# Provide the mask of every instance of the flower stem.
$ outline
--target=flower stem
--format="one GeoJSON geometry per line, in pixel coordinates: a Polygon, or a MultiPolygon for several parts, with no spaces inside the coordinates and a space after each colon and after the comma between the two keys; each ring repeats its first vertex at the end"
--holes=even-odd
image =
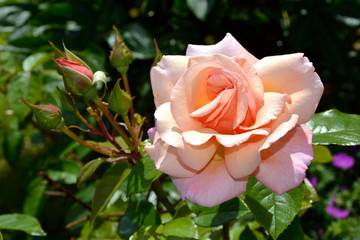
{"type": "Polygon", "coordinates": [[[76,196],[70,191],[68,189],[57,183],[48,176],[44,170],[43,169],[40,173],[41,176],[48,181],[48,182],[52,187],[60,190],[61,191],[67,196],[71,198],[87,209],[91,210],[91,208],[88,204],[84,202],[76,196]]]}
{"type": "Polygon", "coordinates": [[[174,216],[175,212],[175,210],[174,208],[168,199],[161,185],[159,180],[158,179],[152,183],[153,189],[155,192],[157,196],[160,201],[166,208],[171,215],[174,216]]]}
{"type": "Polygon", "coordinates": [[[103,113],[117,132],[125,141],[130,147],[134,145],[133,144],[130,140],[128,136],[123,130],[120,126],[116,121],[113,116],[109,111],[104,105],[100,99],[99,97],[98,97],[93,100],[96,105],[103,113]]]}
{"type": "Polygon", "coordinates": [[[229,223],[224,223],[226,224],[223,224],[222,232],[223,238],[223,240],[228,240],[230,239],[229,234],[229,223]]]}
{"type": "Polygon", "coordinates": [[[87,121],[81,114],[78,110],[79,109],[75,108],[74,112],[77,117],[78,117],[80,121],[84,123],[90,130],[97,134],[101,134],[99,130],[87,121]]]}
{"type": "Polygon", "coordinates": [[[74,140],[87,147],[99,153],[109,156],[113,156],[113,150],[109,148],[104,147],[100,147],[90,143],[86,141],[77,135],[73,132],[67,127],[65,126],[61,131],[74,140]]]}
{"type": "MultiPolygon", "coordinates": [[[[121,73],[121,76],[123,80],[126,93],[130,96],[131,96],[131,93],[128,79],[126,71],[125,73],[121,73]]],[[[132,126],[131,124],[132,128],[133,127],[135,126],[134,111],[133,106],[131,106],[129,110],[131,121],[132,126]]]]}
{"type": "Polygon", "coordinates": [[[134,130],[130,123],[129,118],[127,114],[123,114],[125,115],[122,115],[122,117],[127,127],[131,137],[134,143],[136,148],[135,149],[136,152],[138,148],[138,141],[136,136],[135,135],[134,130]]]}

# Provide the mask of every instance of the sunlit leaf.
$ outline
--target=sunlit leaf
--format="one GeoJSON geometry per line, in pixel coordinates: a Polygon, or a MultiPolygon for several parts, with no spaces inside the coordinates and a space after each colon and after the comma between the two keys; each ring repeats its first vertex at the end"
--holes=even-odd
{"type": "Polygon", "coordinates": [[[269,233],[275,239],[289,226],[300,209],[304,193],[304,186],[302,185],[287,192],[281,195],[273,192],[257,180],[252,176],[250,176],[248,181],[245,201],[256,219],[269,233]]]}
{"type": "Polygon", "coordinates": [[[327,145],[332,144],[351,146],[356,145],[360,145],[360,115],[343,113],[338,110],[333,109],[321,113],[315,114],[311,120],[306,124],[313,132],[313,144],[327,145]]]}
{"type": "Polygon", "coordinates": [[[314,156],[314,157],[312,161],[314,163],[326,163],[331,162],[334,160],[329,149],[325,146],[315,145],[313,146],[314,156]]]}
{"type": "Polygon", "coordinates": [[[0,229],[11,230],[18,230],[26,232],[28,234],[35,236],[45,236],[46,234],[41,227],[37,219],[31,216],[24,214],[18,214],[14,213],[16,214],[8,214],[0,215],[0,229]]]}
{"type": "Polygon", "coordinates": [[[183,238],[190,239],[198,239],[199,237],[198,231],[196,225],[190,216],[187,217],[177,218],[165,224],[162,230],[162,236],[163,236],[167,239],[173,238],[174,239],[185,239],[183,238]]]}
{"type": "Polygon", "coordinates": [[[150,187],[153,181],[154,181],[159,178],[162,174],[162,172],[158,171],[155,166],[154,162],[152,161],[148,155],[147,155],[135,164],[135,165],[132,169],[131,174],[129,175],[127,191],[129,195],[130,194],[147,191],[150,187]]]}

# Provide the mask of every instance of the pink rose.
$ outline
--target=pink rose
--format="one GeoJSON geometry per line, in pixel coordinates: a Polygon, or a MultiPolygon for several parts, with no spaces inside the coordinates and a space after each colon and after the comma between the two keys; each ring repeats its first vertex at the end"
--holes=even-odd
{"type": "Polygon", "coordinates": [[[305,173],[313,158],[312,141],[312,132],[304,124],[313,116],[323,91],[323,86],[310,61],[300,53],[267,57],[259,60],[248,52],[228,33],[221,42],[211,46],[189,45],[185,56],[164,56],[156,67],[151,68],[151,81],[156,107],[155,117],[157,126],[148,132],[154,144],[145,149],[158,169],[170,175],[183,200],[187,199],[202,206],[212,207],[235,197],[245,191],[248,178],[250,174],[276,193],[282,194],[299,185],[305,179],[305,173]]]}

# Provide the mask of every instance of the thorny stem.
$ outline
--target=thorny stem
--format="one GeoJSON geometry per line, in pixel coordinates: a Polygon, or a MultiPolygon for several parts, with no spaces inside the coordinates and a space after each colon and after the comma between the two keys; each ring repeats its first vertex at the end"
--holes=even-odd
{"type": "Polygon", "coordinates": [[[115,129],[118,133],[126,142],[129,146],[133,146],[133,145],[128,136],[123,130],[120,126],[116,121],[113,116],[109,111],[104,105],[100,99],[99,97],[98,97],[93,100],[96,105],[103,113],[109,121],[110,123],[115,129]]]}
{"type": "Polygon", "coordinates": [[[73,132],[67,127],[65,126],[62,130],[65,134],[74,140],[87,147],[95,151],[104,155],[111,156],[113,156],[113,150],[109,148],[104,147],[100,147],[92,144],[88,142],[81,138],[73,132]]]}
{"type": "Polygon", "coordinates": [[[52,187],[57,189],[63,192],[66,196],[71,198],[87,209],[91,210],[91,208],[88,204],[84,202],[76,196],[70,191],[61,185],[57,183],[48,176],[44,170],[43,169],[40,173],[41,176],[48,181],[48,182],[52,187]]]}
{"type": "Polygon", "coordinates": [[[168,199],[166,194],[163,189],[160,183],[159,179],[158,179],[152,183],[153,189],[156,194],[158,198],[161,202],[166,208],[171,215],[174,216],[175,212],[175,210],[173,206],[168,199]]]}

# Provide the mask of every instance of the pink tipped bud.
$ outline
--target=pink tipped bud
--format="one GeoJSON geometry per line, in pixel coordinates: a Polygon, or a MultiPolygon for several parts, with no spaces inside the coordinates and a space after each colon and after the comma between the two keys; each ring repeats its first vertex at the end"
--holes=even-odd
{"type": "Polygon", "coordinates": [[[56,59],[56,60],[59,65],[71,68],[76,71],[83,74],[89,78],[92,82],[93,76],[93,74],[91,70],[86,67],[82,64],[78,62],[75,62],[64,59],[56,59]]]}

